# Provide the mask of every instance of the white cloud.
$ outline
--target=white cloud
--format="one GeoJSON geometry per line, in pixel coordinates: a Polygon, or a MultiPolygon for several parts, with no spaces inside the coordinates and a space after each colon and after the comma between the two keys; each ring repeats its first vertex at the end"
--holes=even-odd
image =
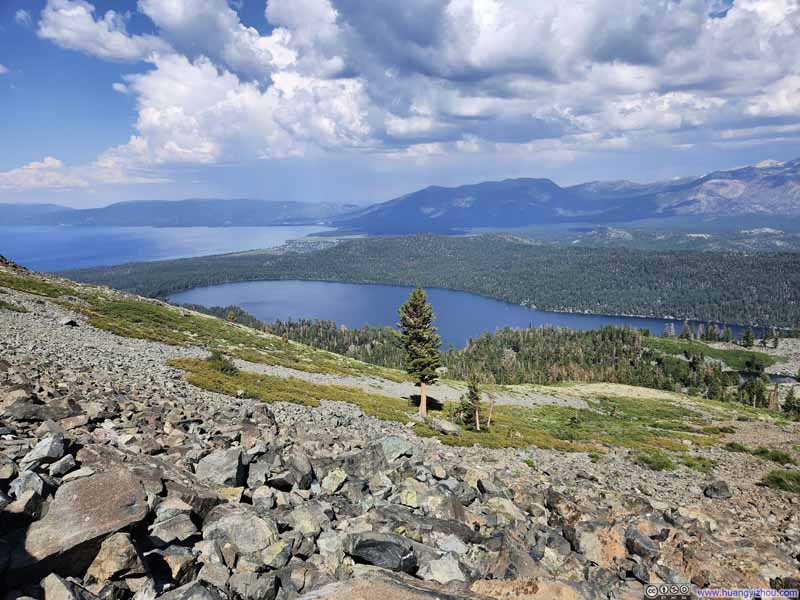
{"type": "Polygon", "coordinates": [[[7,74],[9,71],[9,69],[2,64],[0,64],[0,75],[7,74]]]}
{"type": "Polygon", "coordinates": [[[14,18],[15,22],[20,26],[27,27],[31,26],[32,22],[31,14],[27,10],[23,9],[18,9],[15,13],[14,18]]]}
{"type": "Polygon", "coordinates": [[[155,35],[130,35],[123,16],[110,10],[100,18],[87,0],[48,0],[38,33],[62,46],[111,60],[147,61],[147,71],[127,77],[113,89],[136,97],[138,117],[129,143],[108,151],[81,176],[93,182],[116,177],[152,182],[152,170],[171,165],[224,163],[253,159],[355,152],[378,153],[421,160],[444,155],[537,155],[559,164],[591,152],[630,152],[660,146],[684,148],[703,140],[718,143],[742,139],[733,132],[749,130],[748,139],[796,135],[789,127],[800,122],[800,7],[796,0],[737,0],[733,5],[715,0],[652,1],[646,0],[577,0],[568,4],[529,0],[406,0],[402,2],[362,2],[358,0],[271,0],[265,3],[268,36],[245,24],[226,0],[138,0],[137,9],[153,23],[155,35]]]}
{"type": "Polygon", "coordinates": [[[263,36],[255,29],[242,24],[236,12],[223,0],[139,0],[138,6],[143,13],[148,16],[159,29],[161,36],[183,54],[192,59],[205,56],[236,73],[248,78],[264,80],[275,69],[290,65],[296,61],[295,53],[285,45],[286,39],[285,31],[281,30],[270,36],[263,36]]]}
{"type": "MultiPolygon", "coordinates": [[[[134,161],[130,160],[131,156],[123,157],[114,149],[103,153],[95,162],[77,167],[69,167],[55,157],[46,157],[40,162],[32,162],[15,169],[0,173],[0,189],[15,192],[30,190],[57,190],[85,188],[103,184],[130,184],[163,183],[168,181],[165,177],[155,176],[143,169],[137,168],[134,161]]],[[[135,139],[128,145],[135,149],[135,139]]]]}
{"type": "Polygon", "coordinates": [[[19,168],[4,172],[0,172],[0,189],[16,191],[29,189],[66,188],[83,187],[87,185],[85,181],[68,170],[60,160],[52,157],[46,157],[40,162],[32,162],[19,168]]]}
{"type": "Polygon", "coordinates": [[[38,31],[38,36],[52,41],[64,48],[81,51],[104,59],[122,61],[139,61],[156,51],[167,51],[170,47],[160,39],[151,35],[128,35],[123,15],[110,10],[101,18],[94,20],[94,6],[84,0],[49,0],[42,13],[38,31]]]}

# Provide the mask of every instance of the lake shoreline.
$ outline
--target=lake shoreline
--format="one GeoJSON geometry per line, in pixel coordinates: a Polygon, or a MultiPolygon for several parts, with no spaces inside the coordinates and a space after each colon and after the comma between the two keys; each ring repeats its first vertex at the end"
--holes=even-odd
{"type": "MultiPolygon", "coordinates": [[[[660,315],[649,315],[626,313],[599,312],[563,309],[542,308],[521,303],[515,303],[498,296],[492,296],[461,288],[453,288],[433,286],[427,286],[424,290],[439,290],[467,294],[499,302],[511,306],[523,308],[527,310],[563,315],[585,316],[650,320],[658,320],[679,323],[685,321],[694,326],[701,324],[705,326],[713,324],[719,327],[730,327],[740,329],[751,327],[755,330],[767,328],[772,329],[772,326],[755,323],[734,323],[712,320],[704,320],[691,317],[660,315]]],[[[377,286],[385,286],[399,288],[414,287],[409,285],[376,281],[370,281],[339,279],[304,279],[296,277],[288,278],[267,278],[237,279],[209,285],[194,286],[172,292],[157,298],[170,302],[171,296],[203,289],[241,283],[278,282],[336,283],[354,285],[377,286]]],[[[790,327],[775,327],[780,331],[792,331],[790,327]]]]}
{"type": "MultiPolygon", "coordinates": [[[[404,300],[412,286],[369,282],[339,281],[320,279],[266,279],[260,278],[195,287],[161,297],[174,304],[195,304],[205,306],[238,306],[263,321],[314,319],[331,321],[355,329],[365,325],[377,327],[394,326],[396,319],[396,309],[404,300]]],[[[457,347],[463,346],[469,339],[506,327],[519,328],[550,326],[579,330],[598,329],[608,325],[647,329],[650,335],[661,336],[665,328],[671,324],[680,333],[682,319],[536,309],[469,291],[430,287],[426,290],[438,316],[437,322],[445,344],[450,343],[457,347]]],[[[741,335],[746,327],[733,324],[714,323],[722,327],[731,327],[735,336],[741,335]]],[[[691,319],[689,323],[694,327],[712,322],[691,319]]]]}

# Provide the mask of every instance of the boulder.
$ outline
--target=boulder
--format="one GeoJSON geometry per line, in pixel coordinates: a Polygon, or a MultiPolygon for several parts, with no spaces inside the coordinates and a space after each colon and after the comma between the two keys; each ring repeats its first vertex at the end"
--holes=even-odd
{"type": "Polygon", "coordinates": [[[63,434],[59,433],[55,433],[46,437],[36,444],[32,450],[26,454],[24,458],[20,461],[20,466],[25,469],[35,465],[52,463],[64,456],[65,448],[65,442],[63,434]]]}
{"type": "Polygon", "coordinates": [[[307,455],[299,449],[294,449],[289,456],[289,463],[295,478],[296,485],[299,489],[304,490],[309,488],[314,479],[314,472],[307,455]]]}
{"type": "Polygon", "coordinates": [[[582,554],[588,560],[604,568],[609,568],[617,561],[624,559],[626,555],[625,537],[622,527],[603,521],[581,521],[564,527],[564,536],[571,544],[573,550],[582,554]]]}
{"type": "Polygon", "coordinates": [[[88,570],[85,577],[87,581],[100,582],[119,579],[131,576],[139,576],[144,575],[146,571],[138,551],[130,535],[126,533],[117,533],[104,540],[97,555],[88,570]]]}
{"type": "Polygon", "coordinates": [[[274,522],[258,515],[253,508],[245,505],[236,505],[222,504],[211,510],[204,523],[202,532],[204,540],[216,540],[222,545],[229,543],[236,547],[239,552],[247,554],[260,552],[278,540],[278,531],[274,522]]]}
{"type": "Polygon", "coordinates": [[[242,452],[238,447],[213,451],[198,462],[195,466],[195,472],[198,478],[221,487],[235,487],[242,486],[246,480],[245,468],[242,462],[242,452]]]}
{"type": "Polygon", "coordinates": [[[76,468],[77,464],[74,458],[71,454],[68,454],[50,465],[48,471],[52,477],[61,477],[65,475],[76,468]]]}
{"type": "Polygon", "coordinates": [[[447,556],[442,558],[428,562],[419,569],[418,576],[427,581],[434,581],[444,585],[454,581],[465,582],[466,578],[457,560],[451,556],[447,556]]]}
{"type": "Polygon", "coordinates": [[[728,484],[723,480],[716,480],[704,488],[704,495],[709,498],[716,499],[728,499],[732,497],[732,493],[729,488],[728,484]]]}
{"type": "Polygon", "coordinates": [[[456,436],[461,434],[461,427],[458,425],[444,419],[436,418],[432,418],[429,422],[430,426],[435,430],[445,435],[452,435],[456,436]]]}
{"type": "Polygon", "coordinates": [[[45,573],[55,573],[63,575],[80,574],[88,567],[96,555],[101,543],[107,536],[144,520],[149,511],[145,493],[140,481],[130,471],[114,470],[62,484],[56,492],[45,517],[31,525],[21,538],[16,540],[6,575],[7,582],[22,582],[33,581],[45,573]]]}
{"type": "Polygon", "coordinates": [[[322,489],[329,493],[336,493],[347,479],[347,474],[341,469],[337,468],[328,473],[321,482],[322,489]]]}
{"type": "MultiPolygon", "coordinates": [[[[383,571],[379,573],[367,573],[346,581],[330,583],[300,596],[298,600],[374,600],[378,598],[382,600],[491,600],[491,597],[462,590],[447,589],[436,583],[417,580],[409,577],[391,577],[383,571]]],[[[516,596],[497,597],[505,600],[516,596]]]]}
{"type": "Polygon", "coordinates": [[[396,460],[402,456],[409,456],[412,452],[412,445],[408,440],[401,437],[392,435],[393,436],[386,436],[379,441],[386,459],[390,463],[396,460]]]}
{"type": "Polygon", "coordinates": [[[660,548],[657,542],[653,541],[651,538],[644,535],[633,526],[628,528],[625,535],[625,542],[627,550],[632,554],[647,559],[656,559],[660,554],[660,548]]]}
{"type": "Polygon", "coordinates": [[[76,584],[66,580],[55,574],[50,574],[42,581],[41,586],[44,592],[45,600],[98,600],[96,596],[84,588],[76,584]]]}
{"type": "Polygon", "coordinates": [[[12,497],[19,498],[28,491],[33,491],[41,497],[45,496],[46,483],[38,474],[27,471],[20,474],[9,486],[9,493],[12,497]]]}
{"type": "Polygon", "coordinates": [[[199,581],[193,582],[179,587],[159,597],[159,600],[224,600],[225,596],[218,590],[199,581]]]}
{"type": "Polygon", "coordinates": [[[272,575],[252,573],[235,573],[230,578],[228,582],[228,587],[233,598],[237,600],[275,600],[278,588],[278,580],[276,576],[272,575]]]}
{"type": "Polygon", "coordinates": [[[411,542],[407,539],[396,535],[371,532],[348,534],[345,539],[344,546],[345,553],[357,560],[389,570],[413,573],[417,567],[417,559],[411,542]]]}

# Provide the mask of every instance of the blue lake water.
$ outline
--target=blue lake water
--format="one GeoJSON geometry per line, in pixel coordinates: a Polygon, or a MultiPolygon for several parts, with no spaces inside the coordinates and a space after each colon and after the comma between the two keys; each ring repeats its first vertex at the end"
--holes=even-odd
{"type": "MultiPolygon", "coordinates": [[[[394,326],[398,320],[397,309],[406,299],[412,288],[399,286],[288,280],[243,282],[204,287],[175,294],[170,297],[171,302],[212,306],[238,305],[263,321],[310,319],[325,319],[353,328],[367,324],[377,326],[394,326]]],[[[437,316],[437,324],[445,349],[449,343],[458,348],[464,346],[469,338],[504,327],[524,327],[550,325],[583,330],[594,329],[607,325],[615,325],[649,329],[654,335],[661,335],[667,323],[673,322],[678,332],[682,323],[663,319],[559,313],[532,309],[468,293],[441,289],[430,289],[427,294],[437,316]]]]}
{"type": "Polygon", "coordinates": [[[30,269],[49,272],[75,268],[216,254],[279,246],[287,241],[323,231],[328,228],[313,226],[239,227],[225,228],[197,227],[173,228],[133,227],[83,227],[32,226],[28,227],[0,227],[0,254],[30,269]]]}

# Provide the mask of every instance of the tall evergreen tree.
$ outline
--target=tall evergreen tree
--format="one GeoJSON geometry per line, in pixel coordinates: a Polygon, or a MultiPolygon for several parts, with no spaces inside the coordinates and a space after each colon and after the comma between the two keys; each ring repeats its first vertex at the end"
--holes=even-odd
{"type": "Polygon", "coordinates": [[[794,386],[790,387],[784,402],[783,407],[784,412],[790,417],[795,419],[800,418],[800,398],[796,395],[794,386]]]}
{"type": "Polygon", "coordinates": [[[405,368],[408,373],[417,380],[420,387],[420,401],[419,414],[423,417],[427,415],[427,385],[435,382],[437,378],[437,370],[441,365],[439,349],[441,345],[440,337],[436,332],[433,322],[435,317],[424,290],[418,287],[411,292],[406,303],[399,308],[400,321],[398,325],[400,332],[400,336],[405,352],[405,368]]]}
{"type": "Polygon", "coordinates": [[[742,346],[747,347],[752,347],[755,342],[755,336],[752,327],[748,327],[748,328],[743,335],[741,342],[742,346]]]}
{"type": "Polygon", "coordinates": [[[480,409],[481,393],[479,387],[479,382],[477,374],[473,372],[468,379],[468,390],[461,400],[459,408],[461,415],[461,420],[465,427],[479,431],[481,430],[481,422],[480,409]]]}

